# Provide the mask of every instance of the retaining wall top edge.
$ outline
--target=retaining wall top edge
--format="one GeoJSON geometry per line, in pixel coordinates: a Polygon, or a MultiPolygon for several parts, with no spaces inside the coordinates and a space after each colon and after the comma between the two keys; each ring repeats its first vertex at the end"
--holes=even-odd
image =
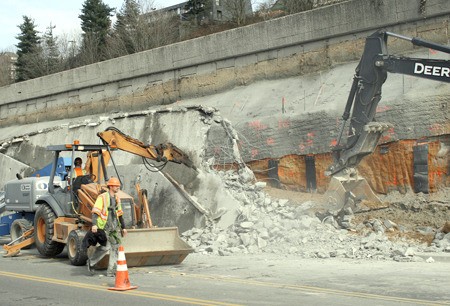
{"type": "Polygon", "coordinates": [[[2,98],[1,105],[79,89],[161,72],[179,69],[228,58],[232,58],[294,44],[301,44],[306,42],[344,35],[348,33],[362,31],[372,28],[380,28],[387,24],[393,24],[408,20],[429,18],[446,13],[450,14],[450,0],[430,0],[426,2],[427,10],[422,15],[419,11],[419,1],[414,2],[407,0],[385,0],[380,2],[352,0],[337,4],[283,17],[190,40],[110,60],[7,86],[0,88],[0,94],[2,98]],[[309,27],[305,26],[304,22],[310,23],[309,27]],[[322,25],[316,30],[316,24],[322,25]],[[124,72],[124,66],[129,69],[124,72]],[[188,51],[190,56],[186,57],[188,51]]]}

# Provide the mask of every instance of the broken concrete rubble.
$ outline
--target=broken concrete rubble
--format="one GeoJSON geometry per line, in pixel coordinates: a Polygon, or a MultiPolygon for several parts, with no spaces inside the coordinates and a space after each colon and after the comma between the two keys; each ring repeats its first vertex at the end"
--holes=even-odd
{"type": "MultiPolygon", "coordinates": [[[[352,218],[345,218],[353,213],[349,210],[344,217],[349,226],[345,229],[335,221],[331,215],[321,220],[312,213],[315,203],[309,200],[297,206],[285,199],[276,199],[269,196],[262,190],[255,192],[256,185],[250,184],[235,184],[238,180],[235,173],[231,171],[220,171],[219,175],[235,198],[240,199],[241,207],[240,214],[233,225],[226,229],[219,228],[212,222],[202,229],[192,229],[181,234],[198,252],[205,254],[211,253],[225,256],[234,253],[264,253],[295,254],[304,258],[324,258],[337,257],[359,259],[382,260],[393,260],[403,262],[411,262],[424,261],[424,258],[418,255],[424,252],[447,253],[449,234],[438,233],[430,246],[423,242],[403,238],[391,239],[387,233],[399,230],[400,226],[388,219],[381,219],[373,218],[357,224],[352,223],[352,218]]],[[[450,216],[450,205],[443,210],[444,216],[450,216]]],[[[403,205],[414,207],[414,201],[403,205]]]]}

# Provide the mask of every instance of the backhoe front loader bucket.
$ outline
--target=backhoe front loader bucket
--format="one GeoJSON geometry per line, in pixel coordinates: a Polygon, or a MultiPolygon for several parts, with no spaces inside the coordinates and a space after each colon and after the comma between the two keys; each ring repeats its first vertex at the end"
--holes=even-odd
{"type": "MultiPolygon", "coordinates": [[[[136,229],[128,229],[127,234],[122,240],[122,244],[124,248],[128,268],[129,267],[180,264],[193,250],[190,246],[179,237],[178,231],[178,227],[166,227],[156,228],[136,229]]],[[[106,269],[108,264],[109,255],[106,255],[100,262],[96,264],[95,268],[100,269],[106,269]]]]}
{"type": "Polygon", "coordinates": [[[326,205],[329,210],[337,211],[349,207],[355,212],[367,209],[379,208],[384,207],[383,203],[381,201],[373,191],[365,178],[357,175],[355,177],[343,176],[345,177],[337,176],[332,177],[328,188],[325,194],[328,201],[326,205]]]}

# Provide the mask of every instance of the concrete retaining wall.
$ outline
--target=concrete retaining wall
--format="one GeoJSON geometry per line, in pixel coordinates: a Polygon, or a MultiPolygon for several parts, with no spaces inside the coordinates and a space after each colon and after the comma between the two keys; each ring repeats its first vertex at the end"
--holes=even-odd
{"type": "MultiPolygon", "coordinates": [[[[387,28],[391,31],[424,38],[444,44],[448,42],[450,2],[446,0],[400,0],[366,1],[355,0],[216,34],[147,51],[0,88],[0,127],[66,118],[73,118],[89,114],[119,111],[125,112],[147,108],[152,105],[172,103],[179,100],[209,95],[260,80],[290,77],[325,70],[337,64],[358,59],[361,52],[362,38],[379,28],[387,28]]],[[[393,51],[410,50],[409,44],[398,43],[393,51]]]]}

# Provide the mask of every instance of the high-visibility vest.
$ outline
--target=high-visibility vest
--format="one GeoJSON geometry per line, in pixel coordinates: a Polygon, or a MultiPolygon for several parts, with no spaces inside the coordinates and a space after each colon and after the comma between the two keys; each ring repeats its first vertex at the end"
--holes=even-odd
{"type": "MultiPolygon", "coordinates": [[[[108,214],[108,208],[110,205],[110,196],[109,192],[106,192],[100,195],[99,195],[96,201],[92,210],[93,215],[94,213],[98,215],[97,221],[97,225],[99,229],[104,229],[107,222],[108,214]]],[[[115,194],[114,196],[116,200],[116,212],[117,218],[123,215],[123,213],[120,201],[121,200],[115,194]]]]}
{"type": "Polygon", "coordinates": [[[76,177],[86,175],[86,170],[85,170],[81,168],[74,168],[72,172],[72,179],[75,179],[76,177]]]}

